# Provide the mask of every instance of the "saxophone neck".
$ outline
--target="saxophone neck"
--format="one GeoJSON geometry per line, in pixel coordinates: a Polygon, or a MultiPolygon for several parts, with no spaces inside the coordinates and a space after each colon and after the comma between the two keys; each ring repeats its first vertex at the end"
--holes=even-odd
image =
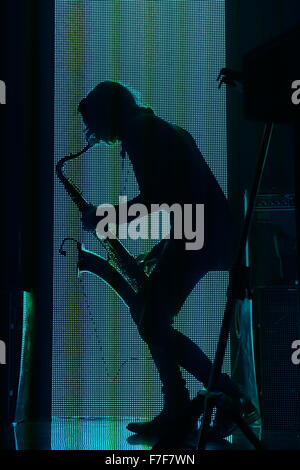
{"type": "Polygon", "coordinates": [[[81,151],[76,154],[71,154],[62,158],[57,162],[56,167],[56,173],[58,177],[63,184],[68,194],[72,200],[81,212],[84,212],[89,206],[88,202],[84,199],[81,192],[72,184],[64,173],[64,169],[65,163],[78,157],[89,149],[92,145],[88,143],[81,151]]]}

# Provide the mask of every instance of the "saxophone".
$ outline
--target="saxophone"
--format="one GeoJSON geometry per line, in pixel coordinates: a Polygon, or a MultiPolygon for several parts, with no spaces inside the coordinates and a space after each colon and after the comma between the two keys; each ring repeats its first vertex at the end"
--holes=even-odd
{"type": "MultiPolygon", "coordinates": [[[[148,277],[132,255],[128,251],[116,236],[100,239],[93,230],[93,234],[100,242],[104,247],[108,255],[108,260],[102,257],[84,249],[83,245],[75,239],[68,237],[63,240],[59,252],[65,256],[66,252],[63,248],[65,240],[73,240],[77,243],[78,257],[78,262],[77,267],[79,272],[89,272],[96,275],[110,285],[130,308],[136,306],[137,295],[143,291],[147,282],[148,277]]],[[[90,204],[85,200],[81,192],[69,178],[65,175],[64,171],[66,162],[73,160],[87,151],[93,145],[89,143],[79,152],[75,154],[71,154],[60,159],[56,165],[56,174],[64,186],[67,193],[81,213],[90,208],[90,204]]]]}

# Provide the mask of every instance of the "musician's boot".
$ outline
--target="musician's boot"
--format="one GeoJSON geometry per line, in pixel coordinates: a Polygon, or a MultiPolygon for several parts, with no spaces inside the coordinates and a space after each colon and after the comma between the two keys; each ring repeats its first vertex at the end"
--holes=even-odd
{"type": "Polygon", "coordinates": [[[151,436],[155,436],[159,437],[163,435],[175,426],[179,427],[182,420],[185,420],[189,411],[190,404],[189,393],[186,388],[182,388],[181,390],[171,394],[167,392],[165,387],[162,388],[164,396],[164,404],[163,409],[160,414],[150,421],[142,422],[132,422],[127,425],[127,429],[135,433],[151,436]]]}

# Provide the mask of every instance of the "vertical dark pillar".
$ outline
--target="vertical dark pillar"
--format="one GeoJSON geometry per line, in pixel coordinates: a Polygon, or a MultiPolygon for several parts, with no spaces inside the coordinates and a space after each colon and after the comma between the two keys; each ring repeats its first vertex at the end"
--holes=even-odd
{"type": "Polygon", "coordinates": [[[0,104],[0,121],[1,147],[0,196],[2,224],[0,233],[1,259],[0,299],[1,303],[0,328],[0,339],[5,343],[6,355],[6,364],[0,364],[0,448],[4,449],[13,448],[13,433],[10,424],[13,413],[13,407],[16,399],[19,363],[16,359],[17,353],[13,340],[18,329],[16,323],[21,327],[21,318],[22,308],[20,276],[20,235],[21,231],[20,214],[21,191],[20,186],[18,148],[18,134],[20,119],[20,110],[22,105],[18,88],[18,81],[22,81],[21,66],[18,47],[21,33],[18,29],[18,19],[15,15],[16,6],[4,0],[0,6],[0,80],[4,80],[6,91],[5,104],[0,104]]]}
{"type": "Polygon", "coordinates": [[[35,304],[35,342],[33,354],[32,375],[32,392],[27,412],[31,419],[48,419],[51,415],[51,389],[52,301],[53,215],[53,141],[54,75],[54,2],[26,1],[26,31],[27,47],[25,52],[26,62],[25,94],[26,134],[24,139],[26,160],[24,171],[24,177],[23,234],[22,250],[23,256],[23,281],[25,289],[33,293],[35,304]]]}
{"type": "MultiPolygon", "coordinates": [[[[0,450],[6,447],[4,438],[5,436],[5,424],[8,420],[6,414],[5,400],[7,395],[7,369],[5,365],[0,364],[0,450]]],[[[3,60],[3,37],[4,7],[3,2],[0,6],[0,80],[4,80],[4,69],[2,64],[3,60]]],[[[4,114],[5,110],[3,104],[0,104],[0,140],[1,155],[3,148],[3,138],[4,114]]],[[[6,330],[5,326],[6,322],[6,316],[3,309],[0,318],[0,340],[5,342],[6,330]]],[[[3,188],[3,178],[1,174],[1,181],[0,188],[1,192],[0,197],[2,202],[4,193],[3,188]]],[[[2,287],[0,291],[1,299],[1,307],[4,308],[4,290],[2,287]]],[[[1,283],[4,276],[4,271],[1,269],[1,277],[0,281],[1,283]]],[[[1,236],[1,247],[3,242],[3,236],[1,236]]],[[[2,203],[1,208],[4,207],[2,203]]]]}
{"type": "Polygon", "coordinates": [[[25,70],[24,91],[25,124],[24,147],[25,161],[23,177],[24,185],[24,193],[22,217],[22,275],[23,288],[31,293],[35,303],[33,337],[31,356],[32,360],[30,380],[28,384],[29,390],[26,394],[28,398],[25,410],[25,420],[49,420],[51,416],[51,386],[52,306],[53,210],[53,133],[54,83],[54,2],[43,2],[32,0],[25,3],[25,32],[26,48],[24,52],[25,61],[24,66],[25,70]]]}
{"type": "Polygon", "coordinates": [[[29,421],[51,420],[52,308],[53,194],[54,62],[54,1],[27,0],[18,2],[1,1],[1,24],[3,60],[0,68],[3,72],[7,87],[7,103],[1,113],[1,128],[3,132],[1,144],[2,154],[2,188],[3,216],[5,220],[5,230],[1,234],[2,239],[3,267],[2,273],[4,280],[1,285],[1,296],[4,308],[1,320],[0,340],[3,331],[7,338],[9,352],[4,387],[1,380],[1,406],[6,424],[13,420],[14,410],[7,405],[10,401],[7,393],[16,393],[16,380],[12,380],[12,376],[18,375],[19,367],[20,335],[10,333],[13,318],[13,327],[17,332],[22,330],[22,306],[23,291],[29,292],[34,300],[35,307],[34,326],[34,336],[32,336],[30,369],[27,379],[27,399],[23,406],[23,419],[29,421]]]}

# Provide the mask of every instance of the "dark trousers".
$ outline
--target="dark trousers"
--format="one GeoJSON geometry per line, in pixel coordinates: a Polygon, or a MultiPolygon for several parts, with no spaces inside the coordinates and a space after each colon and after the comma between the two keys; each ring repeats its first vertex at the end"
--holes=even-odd
{"type": "MultiPolygon", "coordinates": [[[[185,388],[185,382],[182,377],[180,366],[184,368],[206,386],[207,386],[212,363],[202,350],[190,339],[177,330],[172,326],[175,317],[179,312],[183,304],[200,279],[206,275],[208,271],[228,268],[228,262],[221,261],[222,249],[219,256],[216,251],[200,250],[198,252],[186,250],[184,240],[171,240],[167,242],[162,256],[150,276],[147,290],[141,293],[139,305],[135,310],[131,312],[141,337],[147,344],[159,373],[165,395],[169,401],[173,400],[176,407],[176,399],[184,394],[185,388]]],[[[233,383],[226,374],[222,374],[219,381],[218,389],[227,393],[232,396],[238,393],[233,383]]]]}

